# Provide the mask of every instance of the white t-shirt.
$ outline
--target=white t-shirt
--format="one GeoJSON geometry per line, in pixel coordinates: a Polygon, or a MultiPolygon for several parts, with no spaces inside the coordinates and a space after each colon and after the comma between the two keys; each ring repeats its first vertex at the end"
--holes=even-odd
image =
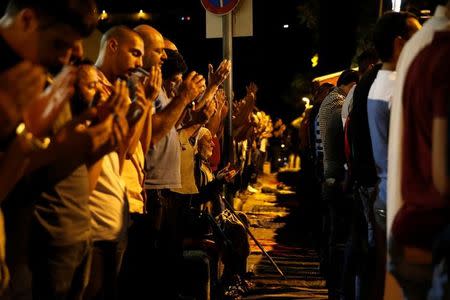
{"type": "Polygon", "coordinates": [[[142,194],[145,177],[144,167],[145,159],[141,143],[139,142],[136,148],[135,152],[130,159],[126,159],[124,162],[123,168],[121,176],[126,185],[130,211],[130,213],[137,213],[144,214],[144,198],[142,194]]]}
{"type": "Polygon", "coordinates": [[[346,119],[347,119],[352,109],[353,103],[353,97],[356,86],[355,84],[350,90],[347,95],[343,103],[341,112],[341,116],[343,124],[344,129],[345,127],[346,119]]]}
{"type": "Polygon", "coordinates": [[[92,219],[92,235],[93,241],[117,241],[123,238],[126,232],[128,217],[128,204],[125,185],[119,173],[119,158],[117,152],[113,152],[103,157],[102,162],[102,169],[95,188],[89,198],[89,203],[92,219]]]}
{"type": "Polygon", "coordinates": [[[391,110],[389,133],[388,158],[388,167],[389,173],[387,183],[387,234],[389,239],[391,226],[395,216],[403,203],[401,192],[402,149],[403,119],[403,111],[402,102],[404,85],[409,68],[413,60],[421,50],[431,43],[435,32],[443,29],[449,25],[449,20],[446,16],[446,6],[438,6],[433,17],[426,22],[421,30],[414,34],[411,38],[405,45],[400,56],[396,69],[397,74],[396,79],[396,83],[391,110]]]}

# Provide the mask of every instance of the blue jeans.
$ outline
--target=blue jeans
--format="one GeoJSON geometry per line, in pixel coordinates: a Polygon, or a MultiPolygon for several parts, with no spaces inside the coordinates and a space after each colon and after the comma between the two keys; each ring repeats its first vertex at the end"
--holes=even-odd
{"type": "Polygon", "coordinates": [[[427,299],[427,296],[431,287],[433,271],[433,267],[431,263],[413,263],[405,259],[404,251],[403,247],[392,238],[391,238],[388,245],[390,259],[388,269],[397,280],[403,291],[404,297],[405,300],[422,300],[427,299]]]}
{"type": "Polygon", "coordinates": [[[447,226],[438,236],[435,241],[433,248],[433,260],[434,268],[432,286],[430,292],[428,296],[428,300],[450,300],[450,225],[447,226]]]}
{"type": "Polygon", "coordinates": [[[84,291],[88,285],[89,275],[91,269],[92,249],[91,241],[80,242],[73,245],[63,246],[51,246],[42,241],[38,244],[34,244],[33,252],[31,254],[31,261],[30,265],[33,276],[32,284],[33,292],[33,299],[57,300],[68,299],[82,299],[84,291]]]}
{"type": "Polygon", "coordinates": [[[450,276],[449,263],[444,257],[434,268],[432,284],[430,291],[428,295],[428,300],[450,300],[450,276]]]}

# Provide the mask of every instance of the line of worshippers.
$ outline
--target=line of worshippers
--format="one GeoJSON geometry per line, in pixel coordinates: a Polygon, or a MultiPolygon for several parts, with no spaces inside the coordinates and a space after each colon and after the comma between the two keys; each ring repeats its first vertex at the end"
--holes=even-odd
{"type": "Polygon", "coordinates": [[[309,165],[308,173],[312,179],[311,199],[318,199],[311,220],[315,225],[321,260],[321,269],[326,279],[330,299],[401,299],[402,295],[404,299],[449,299],[450,210],[448,154],[449,72],[450,38],[450,3],[446,0],[431,1],[436,8],[434,14],[422,27],[416,16],[406,12],[388,12],[379,18],[373,29],[373,46],[358,56],[359,72],[347,70],[342,73],[335,86],[325,83],[316,89],[313,107],[305,115],[301,139],[307,142],[303,149],[302,162],[309,165]]]}
{"type": "MultiPolygon", "coordinates": [[[[116,26],[103,33],[96,62],[84,60],[82,40],[97,27],[97,9],[94,0],[10,0],[0,23],[0,124],[0,199],[2,203],[0,254],[0,299],[182,299],[182,284],[192,271],[183,267],[183,251],[189,243],[185,218],[192,207],[216,216],[221,213],[223,206],[219,197],[224,182],[234,182],[234,191],[245,190],[256,169],[261,169],[272,128],[271,118],[255,107],[257,86],[250,84],[242,101],[227,100],[221,85],[230,73],[231,61],[224,60],[217,67],[209,66],[208,80],[195,71],[188,72],[186,63],[175,45],[149,24],[135,27],[116,26]],[[221,149],[225,117],[228,113],[228,101],[233,101],[233,134],[236,151],[230,165],[222,161],[221,149]]],[[[230,258],[226,264],[230,276],[245,272],[245,256],[243,261],[230,258]]],[[[208,251],[214,248],[214,240],[198,245],[191,246],[208,251]]]]}

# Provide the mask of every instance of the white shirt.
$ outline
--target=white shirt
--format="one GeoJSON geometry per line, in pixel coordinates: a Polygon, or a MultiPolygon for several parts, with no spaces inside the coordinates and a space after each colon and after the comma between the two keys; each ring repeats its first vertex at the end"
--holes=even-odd
{"type": "Polygon", "coordinates": [[[130,159],[125,159],[122,172],[121,177],[126,185],[127,189],[127,193],[130,209],[130,213],[136,213],[143,214],[145,210],[144,207],[144,199],[142,194],[145,177],[144,165],[145,161],[145,157],[142,146],[139,141],[134,153],[130,159]]]}
{"type": "Polygon", "coordinates": [[[403,121],[403,89],[408,70],[415,57],[426,46],[431,43],[435,32],[443,29],[449,25],[449,20],[446,16],[446,6],[438,6],[433,17],[428,20],[424,25],[422,29],[412,36],[410,40],[406,43],[402,51],[396,68],[397,74],[396,83],[391,110],[388,152],[388,168],[389,172],[387,186],[387,234],[389,239],[391,226],[396,214],[403,203],[401,192],[402,147],[403,121]]]}
{"type": "Polygon", "coordinates": [[[352,109],[353,103],[353,97],[356,86],[355,84],[350,90],[347,95],[343,103],[342,109],[341,112],[341,116],[343,124],[344,129],[345,127],[346,119],[347,119],[352,109]]]}
{"type": "Polygon", "coordinates": [[[92,234],[93,241],[117,241],[124,237],[126,232],[128,216],[128,201],[127,201],[125,184],[122,179],[119,172],[119,158],[117,152],[113,152],[103,157],[102,162],[102,169],[95,188],[90,196],[89,201],[92,219],[92,234]]]}

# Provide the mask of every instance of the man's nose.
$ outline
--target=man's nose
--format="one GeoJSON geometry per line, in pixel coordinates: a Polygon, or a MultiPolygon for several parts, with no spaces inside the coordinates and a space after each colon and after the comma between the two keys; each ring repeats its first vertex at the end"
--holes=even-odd
{"type": "Polygon", "coordinates": [[[168,54],[164,51],[166,50],[163,50],[161,59],[164,61],[168,58],[167,55],[168,54]]]}
{"type": "Polygon", "coordinates": [[[135,65],[136,68],[140,67],[143,67],[143,61],[142,57],[140,57],[136,60],[135,65]]]}

